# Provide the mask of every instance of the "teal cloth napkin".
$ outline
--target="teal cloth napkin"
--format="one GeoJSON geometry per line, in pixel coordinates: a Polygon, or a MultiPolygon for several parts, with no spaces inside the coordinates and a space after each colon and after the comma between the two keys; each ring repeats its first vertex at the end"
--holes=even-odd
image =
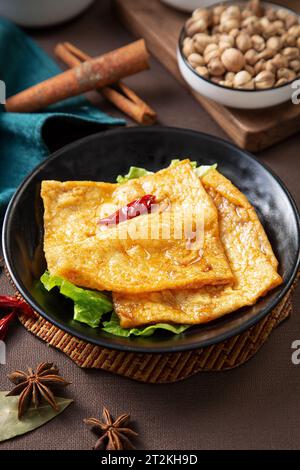
{"type": "MultiPolygon", "coordinates": [[[[27,174],[55,149],[73,140],[115,125],[124,125],[125,121],[111,117],[89,104],[85,97],[75,97],[58,104],[48,107],[45,111],[33,113],[6,113],[2,105],[0,112],[0,217],[2,217],[9,201],[18,186],[27,174]]],[[[24,89],[57,74],[61,71],[55,62],[34,42],[17,27],[7,20],[0,18],[0,79],[6,83],[6,97],[11,96],[24,89]]]]}

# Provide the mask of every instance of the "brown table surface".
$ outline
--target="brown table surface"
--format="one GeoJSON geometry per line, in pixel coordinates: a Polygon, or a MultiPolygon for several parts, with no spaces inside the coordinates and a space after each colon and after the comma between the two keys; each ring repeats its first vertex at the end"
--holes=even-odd
{"type": "MultiPolygon", "coordinates": [[[[75,403],[58,418],[36,431],[1,444],[0,449],[89,449],[94,441],[94,437],[81,421],[85,416],[98,416],[104,403],[114,413],[131,412],[141,437],[138,448],[149,449],[296,449],[300,447],[300,367],[291,363],[291,343],[300,337],[300,289],[296,290],[294,297],[294,312],[291,318],[275,330],[265,346],[253,359],[243,366],[232,371],[215,373],[201,373],[185,381],[169,385],[150,385],[138,383],[100,371],[81,370],[61,353],[52,349],[17,325],[7,341],[7,365],[0,367],[0,389],[5,390],[10,387],[6,375],[9,371],[35,364],[43,360],[54,361],[60,368],[63,375],[73,383],[69,388],[69,395],[74,397],[75,403]]],[[[152,59],[151,70],[127,81],[158,111],[159,124],[195,129],[225,138],[224,134],[208,115],[159,63],[152,59]]],[[[102,0],[97,2],[80,17],[65,25],[42,31],[28,32],[52,55],[54,45],[61,40],[74,42],[92,55],[116,48],[133,40],[118,22],[110,8],[109,1],[102,0]]],[[[287,185],[299,206],[300,202],[299,165],[300,139],[298,135],[260,154],[259,158],[273,169],[287,185]]],[[[104,104],[98,99],[102,109],[114,115],[120,115],[108,104],[104,104]]],[[[1,293],[12,292],[2,275],[0,288],[1,293]]]]}

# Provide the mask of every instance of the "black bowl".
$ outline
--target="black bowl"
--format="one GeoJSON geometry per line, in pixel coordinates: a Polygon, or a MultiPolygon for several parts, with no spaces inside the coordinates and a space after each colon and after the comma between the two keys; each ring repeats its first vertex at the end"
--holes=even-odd
{"type": "Polygon", "coordinates": [[[20,186],[7,209],[3,229],[3,250],[8,269],[17,288],[32,307],[48,320],[69,333],[89,342],[111,348],[136,352],[172,352],[203,347],[222,341],[245,330],[268,314],[279,302],[287,292],[295,277],[299,264],[299,216],[296,206],[287,190],[278,178],[253,157],[229,143],[208,135],[181,129],[157,127],[158,128],[141,128],[121,129],[104,132],[83,139],[61,149],[35,169],[20,186]],[[284,284],[259,300],[252,308],[245,308],[205,325],[194,327],[178,336],[160,332],[149,338],[121,338],[91,328],[72,319],[72,303],[64,299],[60,294],[53,292],[48,293],[36,288],[36,283],[46,267],[42,246],[43,242],[43,207],[40,195],[40,182],[45,179],[68,180],[93,180],[114,182],[118,174],[126,174],[131,165],[139,166],[156,171],[168,165],[172,158],[182,158],[187,157],[202,164],[217,163],[220,171],[245,193],[258,212],[280,263],[279,271],[284,280],[284,284]]]}

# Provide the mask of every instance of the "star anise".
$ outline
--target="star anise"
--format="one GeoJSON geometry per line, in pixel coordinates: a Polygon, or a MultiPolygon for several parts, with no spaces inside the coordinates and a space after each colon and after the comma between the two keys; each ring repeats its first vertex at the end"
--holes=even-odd
{"type": "Polygon", "coordinates": [[[120,416],[115,420],[105,406],[103,407],[102,422],[100,419],[92,418],[88,418],[84,420],[84,423],[92,426],[92,431],[100,436],[93,448],[95,450],[127,450],[135,448],[131,442],[131,438],[135,438],[139,435],[128,426],[130,419],[130,414],[124,414],[120,416]]]}
{"type": "Polygon", "coordinates": [[[28,372],[24,372],[18,370],[8,375],[9,380],[16,385],[6,396],[15,396],[19,395],[18,410],[18,415],[19,419],[25,414],[31,404],[37,409],[42,400],[47,401],[55,411],[59,411],[59,408],[52,390],[50,389],[60,386],[66,386],[70,384],[67,381],[59,375],[59,369],[52,363],[43,362],[38,365],[35,372],[32,368],[28,368],[28,372]]]}

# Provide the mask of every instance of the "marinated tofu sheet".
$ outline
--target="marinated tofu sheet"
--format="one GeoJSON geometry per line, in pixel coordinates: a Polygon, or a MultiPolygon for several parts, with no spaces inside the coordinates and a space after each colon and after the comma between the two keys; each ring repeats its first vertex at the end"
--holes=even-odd
{"type": "MultiPolygon", "coordinates": [[[[233,278],[223,247],[220,241],[217,210],[199,179],[192,170],[189,161],[184,161],[179,164],[121,185],[106,183],[71,181],[67,182],[43,181],[41,194],[44,202],[44,249],[48,267],[51,274],[60,276],[79,286],[100,290],[127,293],[141,293],[186,287],[197,287],[208,284],[217,285],[231,282],[233,278]],[[110,227],[98,226],[99,219],[110,215],[126,204],[146,194],[155,195],[159,206],[150,214],[144,214],[110,227]],[[178,237],[178,218],[185,216],[191,229],[188,235],[183,231],[178,237]],[[202,226],[202,238],[194,244],[194,227],[202,226]]],[[[143,324],[143,312],[132,311],[135,324],[143,324]]],[[[154,313],[151,322],[159,319],[154,313]]]]}
{"type": "Polygon", "coordinates": [[[196,289],[167,290],[141,295],[128,295],[120,293],[113,294],[115,310],[120,319],[121,326],[125,328],[160,322],[191,324],[205,323],[241,308],[255,303],[259,297],[264,295],[270,290],[281,284],[282,280],[277,271],[278,264],[267,237],[254,209],[243,194],[227,179],[216,170],[211,170],[202,179],[203,185],[218,209],[221,239],[234,276],[234,284],[224,286],[207,286],[196,289]]]}

